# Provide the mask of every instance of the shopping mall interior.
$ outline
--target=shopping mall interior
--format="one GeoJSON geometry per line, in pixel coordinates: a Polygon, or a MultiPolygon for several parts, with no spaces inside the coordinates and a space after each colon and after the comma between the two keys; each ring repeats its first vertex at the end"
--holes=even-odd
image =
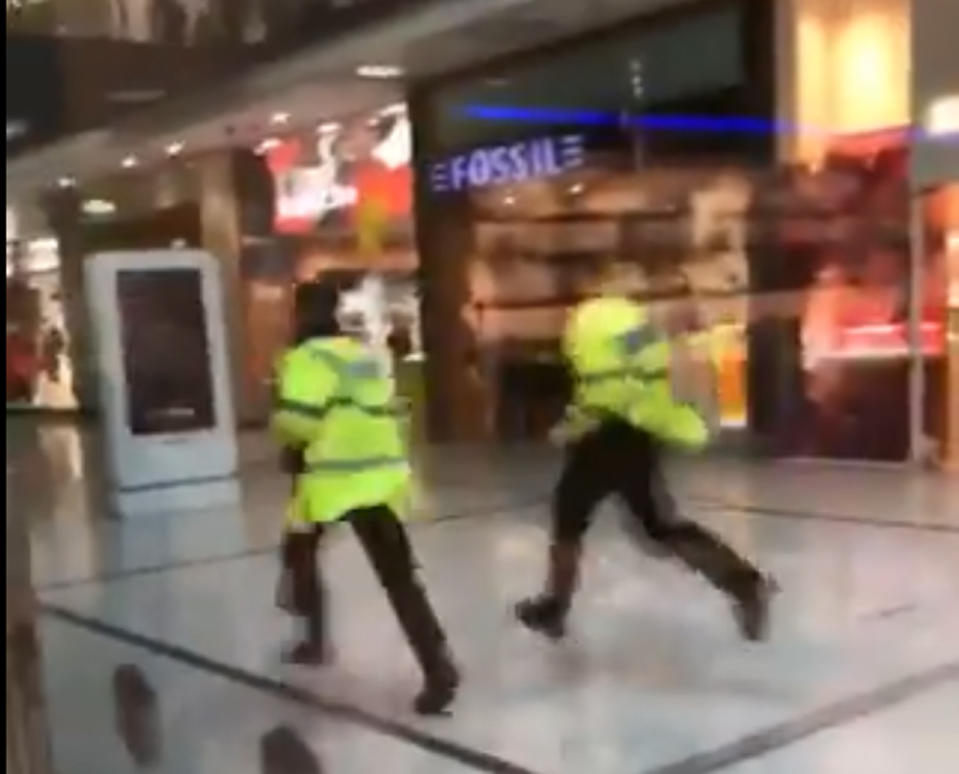
{"type": "Polygon", "coordinates": [[[935,0],[329,0],[91,0],[7,0],[7,259],[8,716],[9,771],[312,772],[316,771],[677,772],[944,772],[959,768],[952,723],[959,706],[959,193],[959,65],[950,31],[959,28],[959,5],[935,0]],[[369,348],[394,382],[413,471],[409,539],[464,679],[448,718],[412,715],[415,664],[355,541],[336,526],[319,557],[330,588],[334,658],[315,670],[284,665],[279,654],[295,627],[275,598],[291,484],[271,429],[283,357],[294,335],[294,302],[302,288],[347,275],[337,319],[369,348]],[[670,366],[672,397],[701,415],[711,440],[701,454],[671,453],[665,470],[679,507],[769,574],[773,615],[767,643],[741,643],[720,596],[634,534],[614,500],[602,506],[588,539],[568,637],[554,644],[515,622],[511,605],[543,583],[562,456],[555,430],[578,390],[563,332],[579,304],[608,295],[628,298],[682,333],[683,347],[670,366]],[[216,495],[190,493],[216,479],[216,495]]]}

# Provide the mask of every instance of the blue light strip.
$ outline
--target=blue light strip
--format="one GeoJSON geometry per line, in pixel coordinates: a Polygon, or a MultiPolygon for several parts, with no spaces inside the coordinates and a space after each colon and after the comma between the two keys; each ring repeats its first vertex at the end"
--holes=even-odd
{"type": "Polygon", "coordinates": [[[586,126],[633,127],[645,129],[670,131],[727,132],[762,134],[777,133],[791,130],[787,125],[767,119],[747,116],[738,117],[712,116],[681,114],[650,114],[638,115],[586,109],[469,104],[460,109],[463,115],[470,118],[500,122],[560,124],[586,126]]]}
{"type": "MultiPolygon", "coordinates": [[[[630,127],[655,131],[752,134],[760,135],[775,134],[797,134],[841,137],[850,134],[807,125],[798,125],[755,116],[717,116],[682,114],[647,114],[635,115],[587,109],[475,104],[466,104],[459,109],[460,114],[467,118],[495,122],[600,127],[630,127]]],[[[959,142],[959,133],[929,135],[924,129],[917,127],[909,129],[902,127],[909,139],[951,143],[959,142]]]]}

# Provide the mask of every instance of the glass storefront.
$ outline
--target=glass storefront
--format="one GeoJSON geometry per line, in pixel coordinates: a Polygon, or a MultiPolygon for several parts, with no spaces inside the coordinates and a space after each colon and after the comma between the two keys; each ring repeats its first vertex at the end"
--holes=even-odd
{"type": "Polygon", "coordinates": [[[923,411],[924,424],[923,429],[927,445],[926,455],[950,468],[959,467],[959,182],[936,186],[923,196],[921,210],[924,232],[923,244],[927,271],[922,275],[923,321],[925,335],[936,334],[938,347],[923,349],[926,380],[923,411]]]}
{"type": "Polygon", "coordinates": [[[57,240],[51,236],[21,240],[16,237],[16,229],[11,229],[8,216],[6,303],[7,307],[6,334],[6,400],[8,408],[74,409],[77,405],[73,391],[73,373],[69,353],[69,335],[65,320],[59,270],[59,253],[57,240]]]}
{"type": "MultiPolygon", "coordinates": [[[[276,359],[289,342],[292,298],[296,284],[316,280],[332,270],[369,277],[353,299],[354,319],[396,369],[411,400],[421,393],[422,352],[416,277],[418,260],[413,232],[410,128],[405,105],[397,102],[373,113],[268,136],[256,148],[231,148],[164,160],[151,168],[133,169],[95,181],[85,181],[74,191],[77,205],[59,226],[72,235],[76,250],[70,259],[82,264],[83,256],[103,250],[183,247],[208,249],[221,259],[228,298],[227,319],[239,359],[234,376],[238,413],[244,423],[259,424],[267,419],[271,398],[271,382],[276,359]]],[[[13,370],[8,354],[8,375],[24,370],[26,358],[15,358],[13,370]]],[[[11,375],[7,382],[21,390],[23,379],[11,375]]],[[[8,313],[8,344],[12,334],[8,313]]]]}
{"type": "Polygon", "coordinates": [[[411,401],[418,394],[422,356],[416,276],[418,261],[413,233],[410,128],[404,104],[386,106],[378,114],[362,116],[348,122],[328,122],[309,132],[266,141],[258,148],[269,174],[269,212],[258,239],[247,239],[241,262],[244,277],[247,339],[247,367],[264,417],[270,397],[269,386],[276,357],[288,343],[293,291],[297,283],[313,281],[334,270],[367,277],[348,301],[352,324],[363,329],[366,338],[390,358],[411,401]]]}
{"type": "Polygon", "coordinates": [[[490,67],[422,89],[414,102],[414,122],[418,135],[418,234],[426,305],[424,309],[433,433],[439,437],[542,438],[563,407],[569,389],[557,345],[567,311],[579,301],[609,287],[645,300],[668,315],[691,308],[678,300],[692,293],[698,348],[710,368],[717,419],[730,443],[740,442],[753,412],[748,363],[756,276],[751,220],[757,191],[772,164],[774,149],[768,10],[749,3],[724,2],[641,21],[611,33],[490,67]]]}
{"type": "MultiPolygon", "coordinates": [[[[432,424],[438,437],[541,438],[557,415],[568,391],[557,345],[566,313],[579,300],[613,287],[670,314],[688,314],[700,362],[708,364],[708,385],[722,446],[751,449],[764,455],[902,461],[909,455],[910,335],[910,251],[907,137],[904,131],[818,133],[815,164],[778,162],[784,134],[808,135],[807,129],[775,120],[774,91],[768,79],[773,37],[761,4],[722,2],[635,22],[609,34],[501,63],[424,87],[413,102],[418,142],[418,232],[426,298],[424,330],[430,362],[432,424]],[[467,415],[451,404],[464,400],[473,410],[467,415]],[[702,50],[710,63],[682,54],[702,50]]],[[[925,287],[919,325],[927,384],[926,403],[940,405],[946,334],[939,258],[921,257],[925,287]]]]}

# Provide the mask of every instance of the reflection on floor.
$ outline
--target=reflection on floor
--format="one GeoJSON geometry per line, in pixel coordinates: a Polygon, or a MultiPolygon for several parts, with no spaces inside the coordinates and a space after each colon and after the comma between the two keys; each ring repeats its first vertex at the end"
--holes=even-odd
{"type": "Polygon", "coordinates": [[[422,720],[407,709],[418,682],[414,664],[369,569],[348,532],[336,532],[321,558],[331,583],[336,663],[315,671],[281,666],[277,655],[291,627],[272,602],[276,569],[275,547],[286,486],[260,439],[245,444],[244,508],[115,521],[102,515],[94,440],[68,424],[8,423],[8,504],[30,516],[35,580],[44,603],[68,614],[43,616],[42,635],[54,757],[60,772],[352,772],[439,772],[460,771],[599,772],[943,772],[959,770],[959,571],[959,481],[938,475],[819,466],[688,460],[676,464],[670,475],[688,515],[706,523],[774,574],[780,583],[771,642],[756,647],[739,641],[724,600],[673,563],[652,559],[622,538],[616,503],[607,504],[588,539],[583,588],[577,597],[569,640],[553,646],[519,629],[508,616],[510,603],[542,582],[549,493],[559,459],[545,448],[434,448],[423,451],[414,539],[426,580],[465,671],[464,689],[452,717],[422,720]]]}

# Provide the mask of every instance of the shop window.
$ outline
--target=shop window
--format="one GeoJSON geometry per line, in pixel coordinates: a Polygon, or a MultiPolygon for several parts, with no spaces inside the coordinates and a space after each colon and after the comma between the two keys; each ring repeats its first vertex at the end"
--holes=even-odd
{"type": "Polygon", "coordinates": [[[6,356],[7,368],[6,400],[8,406],[56,409],[72,409],[77,406],[73,390],[73,372],[68,348],[69,342],[62,297],[59,270],[59,253],[56,239],[46,237],[7,243],[7,283],[6,290],[7,312],[6,356]]]}

